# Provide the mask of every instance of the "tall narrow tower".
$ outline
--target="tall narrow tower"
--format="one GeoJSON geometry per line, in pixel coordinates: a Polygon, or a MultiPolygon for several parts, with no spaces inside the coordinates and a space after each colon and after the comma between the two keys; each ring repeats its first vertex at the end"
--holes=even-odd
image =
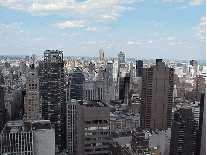
{"type": "Polygon", "coordinates": [[[98,60],[99,64],[103,63],[104,61],[104,53],[103,49],[100,49],[99,52],[99,56],[98,60]]]}
{"type": "Polygon", "coordinates": [[[34,67],[34,63],[32,63],[28,71],[28,77],[26,83],[26,95],[24,99],[24,119],[29,119],[38,120],[42,119],[42,106],[40,94],[39,87],[39,79],[38,77],[36,68],[34,67]]]}
{"type": "Polygon", "coordinates": [[[120,75],[120,68],[124,68],[125,66],[124,62],[125,64],[125,54],[121,52],[118,54],[118,78],[120,75]]]}
{"type": "Polygon", "coordinates": [[[44,53],[44,60],[39,62],[39,72],[40,86],[40,90],[42,97],[42,115],[43,119],[48,120],[52,121],[51,122],[55,127],[55,143],[58,148],[59,151],[62,151],[66,146],[66,127],[65,129],[66,121],[66,107],[64,91],[64,71],[63,66],[64,68],[63,55],[63,51],[46,50],[44,53]]]}
{"type": "Polygon", "coordinates": [[[141,105],[141,126],[146,129],[150,129],[154,131],[157,129],[166,129],[170,127],[171,127],[171,115],[172,111],[173,93],[173,82],[174,72],[173,68],[171,68],[165,67],[165,62],[162,62],[162,59],[157,59],[156,61],[156,65],[150,68],[143,68],[142,81],[142,95],[141,100],[142,98],[141,105]]]}

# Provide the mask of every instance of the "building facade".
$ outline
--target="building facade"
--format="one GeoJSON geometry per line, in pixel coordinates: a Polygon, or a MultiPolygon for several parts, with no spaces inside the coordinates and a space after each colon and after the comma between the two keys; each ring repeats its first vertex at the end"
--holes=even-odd
{"type": "Polygon", "coordinates": [[[83,100],[83,83],[85,80],[85,78],[81,70],[79,69],[81,68],[76,68],[76,69],[73,74],[71,79],[70,92],[70,99],[83,100]]]}
{"type": "Polygon", "coordinates": [[[194,154],[195,148],[194,150],[195,145],[195,141],[196,127],[196,122],[194,119],[194,118],[191,107],[181,107],[180,110],[175,112],[174,116],[174,120],[172,123],[171,139],[170,146],[170,155],[178,155],[176,154],[190,155],[194,154]]]}
{"type": "Polygon", "coordinates": [[[166,129],[171,127],[172,101],[173,103],[173,82],[174,72],[173,68],[171,68],[165,67],[165,62],[162,62],[162,59],[157,59],[156,61],[156,65],[150,68],[143,68],[142,81],[142,85],[141,106],[141,126],[145,129],[156,131],[154,130],[158,129],[162,129],[166,130],[166,129]]]}
{"type": "Polygon", "coordinates": [[[42,106],[40,94],[39,85],[39,79],[38,77],[36,68],[35,68],[33,63],[30,67],[30,69],[28,71],[28,77],[26,83],[26,94],[24,98],[24,119],[31,119],[38,120],[42,119],[42,106]]]}
{"type": "Polygon", "coordinates": [[[39,62],[39,73],[40,87],[40,91],[42,98],[42,116],[44,120],[50,120],[51,122],[55,127],[55,144],[59,151],[61,151],[66,148],[66,107],[64,89],[64,70],[63,51],[46,50],[44,53],[44,60],[39,62]]]}
{"type": "Polygon", "coordinates": [[[77,107],[77,154],[92,154],[96,155],[97,154],[108,155],[109,153],[109,126],[110,112],[110,108],[104,103],[99,100],[100,101],[86,101],[78,102],[77,107]]]}
{"type": "Polygon", "coordinates": [[[1,155],[16,154],[23,154],[34,155],[38,154],[45,155],[52,154],[50,155],[55,155],[55,132],[51,125],[50,121],[46,120],[39,120],[35,121],[29,120],[19,120],[15,121],[8,121],[5,126],[1,133],[1,155]]]}

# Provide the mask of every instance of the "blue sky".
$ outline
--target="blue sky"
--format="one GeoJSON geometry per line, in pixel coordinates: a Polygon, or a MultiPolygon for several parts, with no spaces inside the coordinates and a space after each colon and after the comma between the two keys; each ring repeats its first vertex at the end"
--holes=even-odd
{"type": "Polygon", "coordinates": [[[128,58],[137,58],[154,59],[158,58],[169,59],[191,59],[202,60],[206,59],[206,0],[0,0],[0,55],[30,55],[34,53],[41,56],[47,49],[63,50],[65,56],[75,56],[98,57],[98,52],[100,48],[104,50],[106,57],[116,57],[120,51],[124,52],[128,58]]]}

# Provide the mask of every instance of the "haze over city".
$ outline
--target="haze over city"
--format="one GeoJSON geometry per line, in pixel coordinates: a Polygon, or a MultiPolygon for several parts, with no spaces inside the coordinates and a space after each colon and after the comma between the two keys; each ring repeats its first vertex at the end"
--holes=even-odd
{"type": "Polygon", "coordinates": [[[56,1],[52,0],[48,1],[20,0],[14,0],[12,1],[1,1],[0,4],[1,11],[0,16],[0,54],[17,55],[30,55],[34,53],[38,55],[42,55],[43,51],[48,49],[63,50],[65,56],[86,56],[97,57],[97,52],[100,48],[104,49],[106,57],[117,57],[118,51],[123,51],[128,58],[135,58],[154,59],[158,58],[169,59],[189,59],[204,60],[206,56],[206,2],[203,0],[156,0],[152,1],[146,0],[109,0],[105,1],[89,0],[64,0],[56,1]]]}

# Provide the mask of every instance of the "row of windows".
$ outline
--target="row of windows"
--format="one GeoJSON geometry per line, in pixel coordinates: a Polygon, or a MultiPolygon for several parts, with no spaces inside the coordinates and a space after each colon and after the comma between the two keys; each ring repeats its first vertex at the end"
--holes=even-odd
{"type": "Polygon", "coordinates": [[[92,133],[85,133],[85,136],[96,135],[108,135],[110,133],[108,132],[94,132],[92,133]]]}
{"type": "Polygon", "coordinates": [[[99,148],[95,149],[85,149],[85,152],[89,152],[98,151],[104,151],[109,149],[107,148],[99,148]]]}
{"type": "Polygon", "coordinates": [[[109,140],[109,137],[98,137],[96,138],[85,138],[85,141],[91,141],[104,140],[109,140]]]}
{"type": "Polygon", "coordinates": [[[85,130],[92,130],[105,129],[109,129],[109,126],[104,126],[102,127],[85,127],[85,130]]]}
{"type": "Polygon", "coordinates": [[[108,123],[108,120],[94,120],[92,121],[87,121],[84,123],[89,124],[104,124],[108,123]]]}
{"type": "Polygon", "coordinates": [[[109,145],[109,143],[107,142],[103,142],[101,143],[97,143],[85,144],[85,147],[96,146],[109,145]]]}

